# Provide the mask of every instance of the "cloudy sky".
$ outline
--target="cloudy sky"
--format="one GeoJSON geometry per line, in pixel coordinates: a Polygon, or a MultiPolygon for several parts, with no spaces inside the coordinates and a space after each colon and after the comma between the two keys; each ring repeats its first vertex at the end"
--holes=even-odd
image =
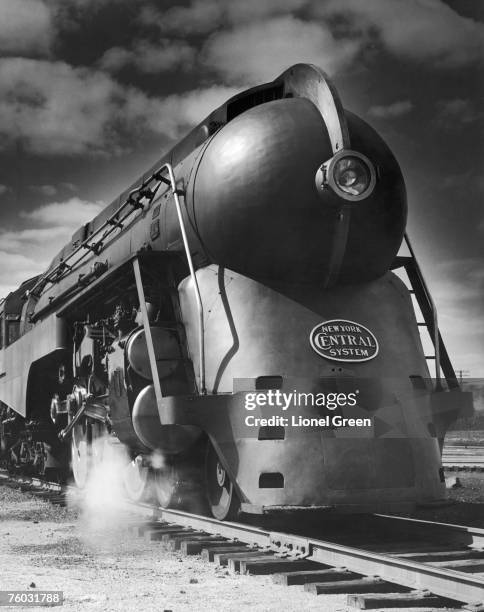
{"type": "Polygon", "coordinates": [[[372,124],[394,149],[406,177],[410,208],[409,231],[440,312],[441,327],[456,368],[484,378],[484,240],[483,113],[484,3],[475,0],[147,0],[0,0],[0,297],[26,278],[40,272],[77,226],[89,219],[181,136],[219,104],[245,87],[269,81],[294,62],[312,62],[322,67],[334,81],[346,106],[372,124]]]}

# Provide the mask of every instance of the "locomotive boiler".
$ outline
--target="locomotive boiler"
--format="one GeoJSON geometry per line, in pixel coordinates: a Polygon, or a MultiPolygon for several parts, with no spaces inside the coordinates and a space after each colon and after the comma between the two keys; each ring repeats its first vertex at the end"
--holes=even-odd
{"type": "Polygon", "coordinates": [[[103,452],[99,440],[120,444],[128,451],[124,475],[127,491],[135,499],[142,499],[151,483],[162,505],[203,503],[220,520],[237,514],[316,509],[349,512],[400,511],[445,497],[440,447],[447,427],[470,401],[467,393],[461,392],[438,329],[436,311],[405,231],[407,208],[404,181],[398,164],[388,146],[369,125],[343,107],[334,87],[320,68],[298,63],[271,82],[240,93],[215,110],[107,208],[73,235],[42,276],[27,281],[3,301],[1,316],[2,338],[0,377],[2,459],[12,468],[24,467],[40,472],[68,465],[81,488],[103,452]],[[434,354],[425,356],[418,327],[429,333],[434,354]],[[427,365],[430,356],[436,370],[432,379],[427,365]]]}

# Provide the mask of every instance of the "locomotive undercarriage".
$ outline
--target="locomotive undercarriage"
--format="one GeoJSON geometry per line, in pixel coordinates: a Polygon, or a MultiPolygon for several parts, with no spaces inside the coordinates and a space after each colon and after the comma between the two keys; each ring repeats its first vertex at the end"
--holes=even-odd
{"type": "Polygon", "coordinates": [[[66,453],[64,447],[57,437],[57,433],[47,416],[43,418],[38,417],[26,419],[11,410],[4,404],[0,409],[0,465],[9,471],[36,477],[43,477],[53,480],[62,480],[67,476],[66,453]]]}

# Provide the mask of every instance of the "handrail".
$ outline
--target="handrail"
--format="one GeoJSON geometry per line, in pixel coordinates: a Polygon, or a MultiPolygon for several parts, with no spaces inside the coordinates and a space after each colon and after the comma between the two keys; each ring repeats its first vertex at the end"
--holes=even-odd
{"type": "Polygon", "coordinates": [[[206,395],[205,374],[205,358],[204,335],[204,318],[203,305],[196,275],[186,233],[185,224],[182,214],[176,183],[172,167],[170,163],[165,163],[155,175],[161,178],[160,172],[165,168],[168,172],[171,190],[173,194],[179,223],[186,255],[193,284],[197,306],[199,321],[199,350],[200,388],[201,394],[206,395]]]}
{"type": "Polygon", "coordinates": [[[47,283],[53,283],[61,279],[64,273],[68,273],[92,252],[99,254],[103,249],[103,241],[112,233],[117,229],[123,229],[123,222],[137,210],[145,208],[141,202],[142,198],[146,198],[151,202],[162,183],[167,182],[157,177],[158,171],[151,175],[140,184],[140,186],[130,191],[126,199],[113,214],[110,215],[103,224],[81,242],[65,259],[61,259],[58,264],[39,279],[35,285],[29,292],[29,294],[39,297],[47,283]],[[86,249],[78,259],[71,264],[67,264],[83,249],[86,249]],[[100,233],[105,230],[99,241],[95,243],[90,242],[100,233]],[[118,215],[128,206],[132,207],[122,216],[118,218],[118,215]],[[148,185],[156,180],[157,184],[151,190],[147,189],[148,185]],[[137,198],[133,199],[134,194],[137,194],[137,198]]]}
{"type": "Polygon", "coordinates": [[[435,367],[436,385],[439,389],[441,385],[440,362],[440,347],[438,323],[438,319],[436,307],[431,294],[429,290],[411,244],[407,232],[404,235],[405,242],[409,250],[411,256],[414,262],[414,265],[423,287],[431,307],[433,320],[433,341],[435,349],[435,367]]]}

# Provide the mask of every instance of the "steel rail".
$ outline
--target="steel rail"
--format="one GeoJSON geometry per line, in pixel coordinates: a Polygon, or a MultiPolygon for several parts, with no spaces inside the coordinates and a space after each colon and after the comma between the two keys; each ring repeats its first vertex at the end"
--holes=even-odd
{"type": "Polygon", "coordinates": [[[425,589],[437,595],[471,604],[484,603],[484,582],[483,578],[444,568],[437,568],[426,564],[373,552],[325,542],[316,541],[312,544],[313,553],[309,558],[318,562],[338,567],[343,566],[352,571],[365,574],[378,576],[384,580],[414,589],[425,589]]]}
{"type": "Polygon", "coordinates": [[[472,546],[484,548],[484,529],[476,527],[449,523],[444,523],[436,521],[432,521],[421,519],[376,513],[374,516],[393,521],[393,522],[413,526],[421,527],[425,529],[431,529],[438,528],[447,529],[450,533],[466,535],[472,538],[472,546]]]}
{"type": "MultiPolygon", "coordinates": [[[[256,527],[220,521],[216,519],[192,514],[177,510],[163,510],[156,511],[157,519],[201,530],[213,534],[268,548],[272,547],[275,542],[291,541],[292,546],[302,550],[306,549],[308,553],[305,558],[322,564],[339,567],[344,567],[351,571],[370,576],[378,576],[387,581],[413,589],[425,589],[437,595],[471,604],[484,603],[484,582],[483,578],[444,568],[439,568],[421,563],[370,551],[310,538],[277,532],[270,532],[256,527]]],[[[280,552],[284,554],[283,547],[280,552]]]]}

